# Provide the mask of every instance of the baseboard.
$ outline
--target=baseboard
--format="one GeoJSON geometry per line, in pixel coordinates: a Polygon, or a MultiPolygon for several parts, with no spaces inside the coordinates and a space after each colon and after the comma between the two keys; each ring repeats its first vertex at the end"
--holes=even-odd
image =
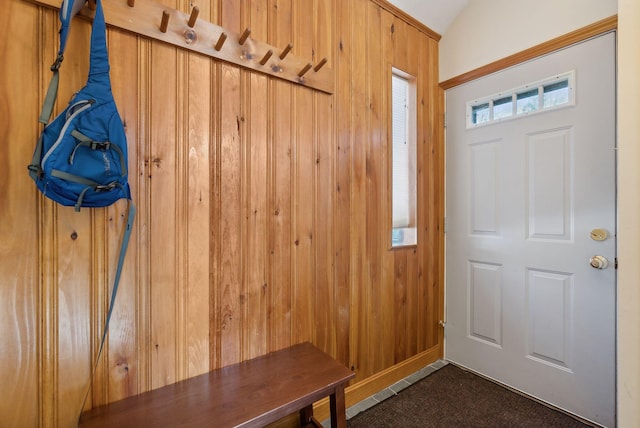
{"type": "MultiPolygon", "coordinates": [[[[347,408],[371,396],[441,358],[442,358],[441,346],[437,345],[429,349],[389,368],[384,370],[350,386],[345,389],[346,406],[347,408]]],[[[320,422],[330,417],[329,397],[319,401],[314,404],[314,415],[320,422]]]]}

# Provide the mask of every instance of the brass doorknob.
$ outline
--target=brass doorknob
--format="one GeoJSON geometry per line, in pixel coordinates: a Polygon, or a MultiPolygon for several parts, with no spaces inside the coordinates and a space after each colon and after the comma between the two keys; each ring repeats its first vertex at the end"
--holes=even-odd
{"type": "Polygon", "coordinates": [[[596,269],[603,269],[607,268],[608,264],[608,260],[604,257],[599,255],[594,256],[590,258],[590,266],[596,269]]]}

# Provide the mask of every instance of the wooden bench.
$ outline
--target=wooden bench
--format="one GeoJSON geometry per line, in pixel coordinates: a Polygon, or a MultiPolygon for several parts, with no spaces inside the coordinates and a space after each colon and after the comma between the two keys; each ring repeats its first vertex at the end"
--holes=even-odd
{"type": "Polygon", "coordinates": [[[80,427],[247,427],[262,427],[295,412],[300,411],[301,426],[321,426],[313,416],[312,403],[327,396],[330,396],[331,426],[335,428],[346,428],[344,386],[355,374],[349,369],[308,343],[304,343],[237,364],[226,367],[186,380],[87,411],[80,418],[80,427]]]}

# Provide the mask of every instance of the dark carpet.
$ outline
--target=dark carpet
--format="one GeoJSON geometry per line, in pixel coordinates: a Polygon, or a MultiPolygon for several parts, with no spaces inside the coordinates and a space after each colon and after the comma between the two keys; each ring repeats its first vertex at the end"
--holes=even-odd
{"type": "Polygon", "coordinates": [[[449,364],[402,391],[398,394],[351,418],[347,423],[347,428],[380,427],[461,428],[466,427],[517,428],[515,427],[556,428],[591,427],[561,412],[552,409],[451,364],[449,364]]]}

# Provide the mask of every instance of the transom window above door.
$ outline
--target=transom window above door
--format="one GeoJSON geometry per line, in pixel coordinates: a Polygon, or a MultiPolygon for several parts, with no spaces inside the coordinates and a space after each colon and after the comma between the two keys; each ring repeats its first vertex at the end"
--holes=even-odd
{"type": "Polygon", "coordinates": [[[525,115],[534,114],[575,105],[575,70],[565,73],[485,97],[467,102],[466,109],[467,129],[521,117],[525,115]]]}

